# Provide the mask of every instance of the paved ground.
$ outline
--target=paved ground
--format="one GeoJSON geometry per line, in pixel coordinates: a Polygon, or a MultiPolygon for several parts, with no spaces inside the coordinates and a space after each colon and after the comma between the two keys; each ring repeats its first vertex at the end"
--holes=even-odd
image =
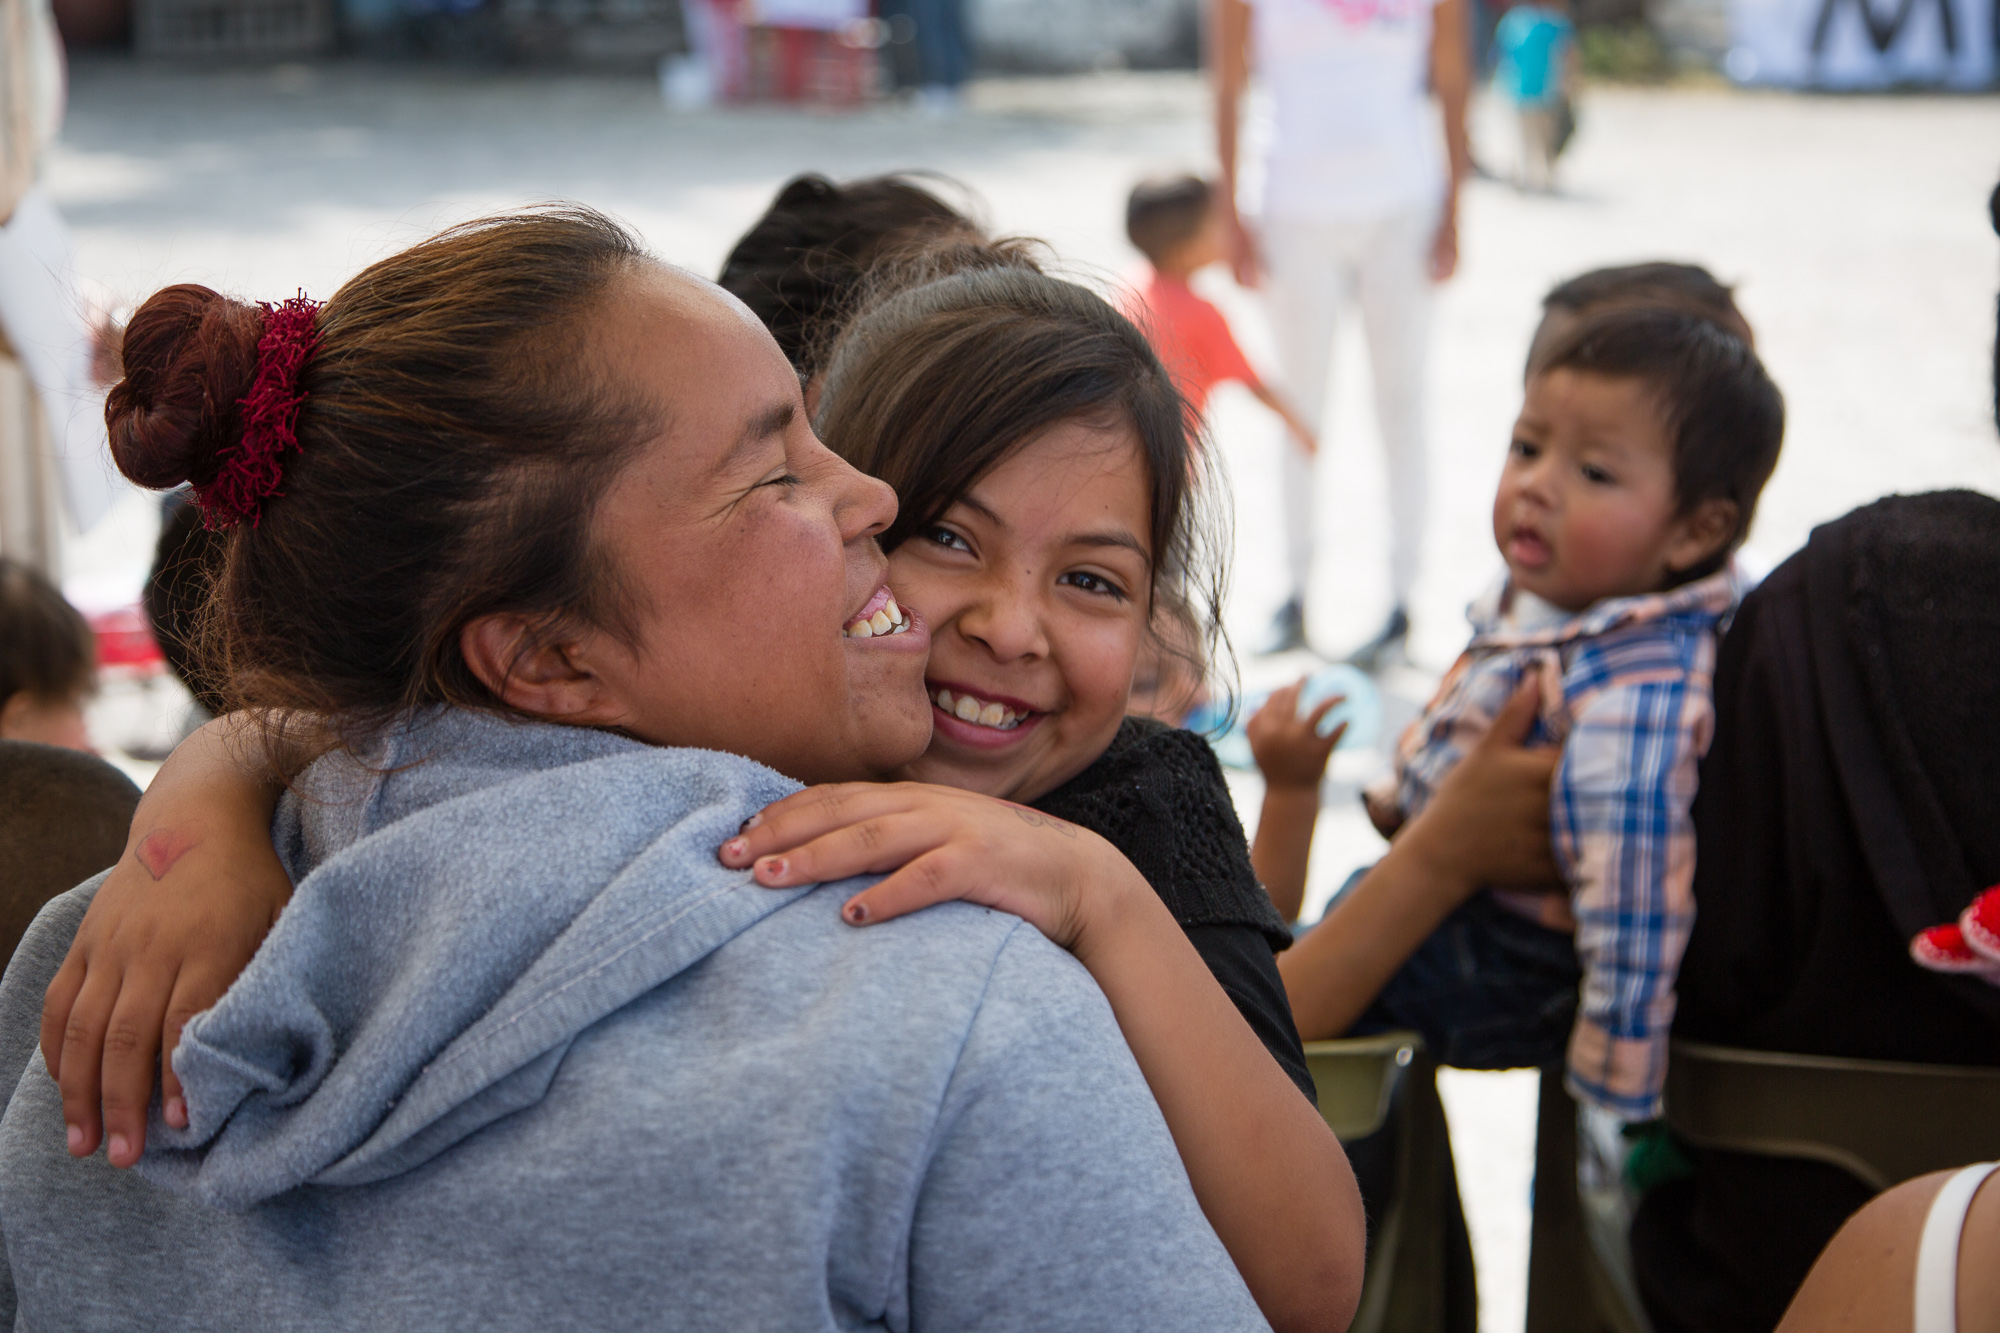
{"type": "MultiPolygon", "coordinates": [[[[68,126],[47,178],[78,234],[82,271],[108,295],[130,302],[168,281],[198,280],[257,297],[329,293],[348,273],[444,222],[535,199],[576,198],[626,217],[668,258],[707,274],[785,176],[812,168],[840,177],[913,166],[945,172],[975,192],[996,228],[1044,237],[1081,270],[1108,278],[1133,262],[1119,228],[1125,190],[1143,172],[1207,162],[1203,91],[1192,75],[1127,75],[978,85],[968,114],[940,122],[889,108],[844,117],[766,110],[669,116],[648,82],[345,66],[187,75],[117,61],[76,67],[68,126]]],[[[1983,208],[2000,166],[2000,101],[1990,98],[1805,98],[1720,91],[1593,90],[1559,197],[1524,199],[1500,184],[1474,183],[1465,202],[1465,269],[1440,298],[1435,380],[1433,533],[1409,666],[1387,677],[1393,708],[1408,709],[1462,641],[1460,607],[1496,570],[1485,514],[1519,389],[1519,365],[1540,293],[1556,279],[1600,263],[1655,257],[1698,259],[1735,283],[1791,411],[1786,451],[1751,540],[1753,558],[1775,564],[1817,523],[1883,493],[1963,485],[2000,493],[1989,388],[1997,248],[1983,208]]],[[[1534,1076],[1458,1075],[1446,1084],[1480,1254],[1486,1328],[1520,1327],[1534,1076]]],[[[1338,653],[1383,614],[1382,495],[1358,353],[1348,338],[1322,495],[1326,552],[1311,611],[1319,647],[1338,653]]],[[[1238,555],[1231,624],[1240,642],[1253,636],[1275,599],[1274,431],[1245,395],[1221,394],[1214,427],[1237,492],[1238,555]]],[[[136,585],[151,540],[148,505],[137,496],[70,555],[78,595],[111,602],[136,585]]],[[[1379,851],[1351,796],[1380,758],[1364,753],[1340,757],[1313,872],[1314,901],[1379,851]]],[[[169,728],[172,694],[115,691],[98,717],[108,739],[169,728]]],[[[1254,299],[1215,282],[1256,357],[1267,351],[1254,299]]],[[[1506,127],[1482,110],[1477,139],[1488,162],[1505,166],[1506,127]]],[[[1245,662],[1245,683],[1263,685],[1307,662],[1245,662]]],[[[1256,779],[1243,777],[1238,797],[1254,812],[1256,779]]]]}

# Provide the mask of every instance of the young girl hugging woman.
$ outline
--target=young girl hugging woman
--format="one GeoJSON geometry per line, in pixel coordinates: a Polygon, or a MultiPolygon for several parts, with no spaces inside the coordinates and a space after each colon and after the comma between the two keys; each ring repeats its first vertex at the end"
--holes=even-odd
{"type": "MultiPolygon", "coordinates": [[[[931,746],[895,774],[903,781],[822,786],[761,812],[719,854],[773,889],[885,871],[888,877],[844,904],[849,925],[873,925],[946,898],[965,898],[1023,916],[1082,961],[1103,990],[1171,1128],[1202,1206],[1274,1324],[1318,1327],[1347,1318],[1359,1287],[1361,1223],[1346,1162],[1316,1113],[1273,960],[1284,933],[1255,879],[1219,770],[1200,738],[1125,717],[1134,665],[1161,602],[1203,585],[1182,407],[1139,332],[1091,291],[1041,273],[1019,250],[963,251],[887,280],[828,353],[818,424],[832,448],[895,486],[903,508],[884,534],[891,591],[863,606],[846,631],[860,640],[913,623],[930,629],[931,746]]],[[[212,999],[242,965],[289,888],[259,846],[270,801],[210,739],[175,757],[148,801],[231,831],[232,855],[182,879],[185,908],[216,927],[198,934],[159,906],[161,895],[129,894],[88,924],[49,1010],[58,1032],[101,967],[108,996],[125,976],[168,977],[122,988],[179,997],[133,1008],[167,1029],[212,999]]],[[[1492,765],[1472,764],[1414,839],[1442,856],[1497,847],[1492,765]]],[[[94,1133],[97,1067],[86,1059],[74,1076],[79,1120],[94,1133]]],[[[107,1118],[116,1080],[151,1085],[105,1060],[107,1118]]],[[[105,892],[143,883],[122,865],[105,892]]],[[[166,816],[142,811],[134,837],[166,816]]]]}
{"type": "MultiPolygon", "coordinates": [[[[1194,1198],[1169,1133],[1099,991],[1072,960],[1015,917],[950,903],[885,931],[841,924],[851,885],[773,892],[714,856],[746,819],[799,785],[887,776],[918,758],[930,738],[922,623],[864,637],[852,627],[889,599],[877,536],[895,517],[893,494],[826,450],[807,425],[797,379],[769,335],[713,286],[647,259],[627,233],[581,209],[468,224],[370,267],[318,308],[303,299],[260,310],[194,286],[159,292],[133,316],[108,419],[121,468],[154,487],[192,482],[206,514],[231,528],[206,630],[246,732],[309,729],[325,753],[296,779],[259,848],[297,886],[276,923],[251,923],[233,888],[264,874],[205,811],[169,799],[216,751],[202,744],[135,826],[125,881],[226,933],[151,970],[129,945],[147,918],[80,886],[45,909],[0,982],[0,1317],[31,1328],[1259,1328],[1265,1322],[1194,1198]],[[111,1163],[94,1156],[97,1070],[197,993],[219,957],[235,982],[175,1037],[168,1097],[139,1156],[153,1060],[111,1065],[111,1163]],[[110,932],[51,979],[88,905],[110,932]],[[37,1064],[30,1034],[46,990],[56,1013],[37,1064]],[[228,942],[270,927],[249,966],[228,942]]],[[[1042,840],[1059,861],[1083,836],[1042,840]]]]}

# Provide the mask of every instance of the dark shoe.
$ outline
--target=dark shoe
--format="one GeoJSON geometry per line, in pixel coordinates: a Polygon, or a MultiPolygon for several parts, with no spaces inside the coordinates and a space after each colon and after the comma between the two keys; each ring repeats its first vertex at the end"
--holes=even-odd
{"type": "Polygon", "coordinates": [[[1302,601],[1296,597],[1287,601],[1275,615],[1263,641],[1257,649],[1259,655],[1267,656],[1296,650],[1306,646],[1302,601]]]}
{"type": "Polygon", "coordinates": [[[1405,609],[1399,605],[1393,609],[1386,623],[1377,635],[1352,653],[1347,660],[1356,667],[1371,673],[1377,670],[1392,650],[1400,650],[1405,644],[1409,629],[1409,621],[1405,609]]]}

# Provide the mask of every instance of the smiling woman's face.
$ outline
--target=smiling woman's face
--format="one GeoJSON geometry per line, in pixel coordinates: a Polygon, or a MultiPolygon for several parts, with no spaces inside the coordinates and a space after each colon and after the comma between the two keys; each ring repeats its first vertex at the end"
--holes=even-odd
{"type": "Polygon", "coordinates": [[[743,754],[805,782],[881,777],[923,750],[931,727],[922,681],[928,639],[921,622],[895,633],[853,637],[845,628],[884,596],[885,561],[874,539],[896,512],[892,492],[827,451],[808,426],[795,375],[770,335],[740,305],[707,283],[662,266],[646,265],[620,281],[595,329],[615,377],[668,408],[664,431],[623,468],[606,491],[593,520],[593,537],[624,592],[634,633],[629,643],[605,630],[584,630],[573,643],[573,661],[590,675],[598,704],[569,719],[616,726],[656,744],[700,747],[743,754]]]}
{"type": "Polygon", "coordinates": [[[980,479],[936,524],[909,537],[890,556],[890,581],[900,599],[930,625],[933,649],[926,678],[935,730],[929,749],[901,775],[1024,802],[1034,800],[1081,771],[1107,748],[1123,718],[1150,607],[1149,479],[1137,435],[1128,425],[1109,430],[1066,421],[1041,433],[980,479]]]}

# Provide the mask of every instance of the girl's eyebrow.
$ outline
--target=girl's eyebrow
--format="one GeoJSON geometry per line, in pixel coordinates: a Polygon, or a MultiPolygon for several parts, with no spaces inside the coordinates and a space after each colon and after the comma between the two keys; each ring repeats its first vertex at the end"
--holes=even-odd
{"type": "MultiPolygon", "coordinates": [[[[1150,566],[1151,556],[1148,547],[1129,531],[1120,528],[1065,534],[1059,544],[1068,546],[1109,547],[1129,549],[1150,566]]],[[[971,495],[963,495],[955,503],[974,511],[997,528],[1006,530],[1010,527],[1000,515],[971,495]]]]}
{"type": "Polygon", "coordinates": [[[1135,536],[1121,529],[1071,534],[1065,537],[1064,544],[1092,547],[1111,547],[1128,549],[1150,564],[1150,551],[1135,536]]]}

